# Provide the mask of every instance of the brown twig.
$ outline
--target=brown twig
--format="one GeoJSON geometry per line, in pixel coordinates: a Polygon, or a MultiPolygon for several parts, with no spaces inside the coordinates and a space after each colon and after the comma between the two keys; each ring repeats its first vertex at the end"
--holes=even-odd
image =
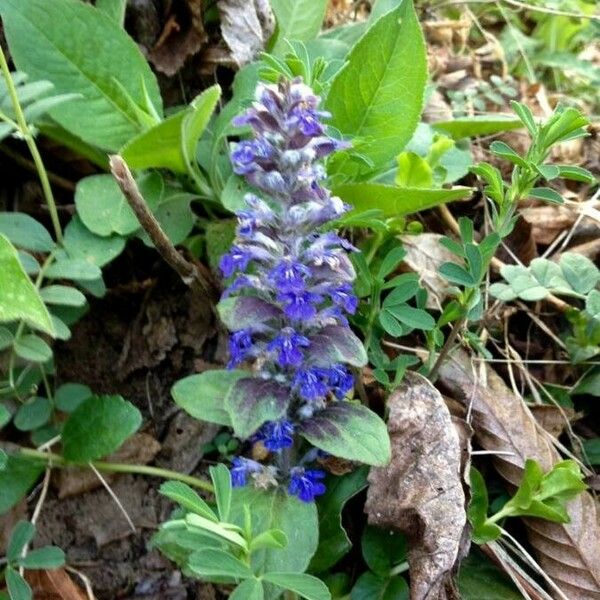
{"type": "Polygon", "coordinates": [[[143,229],[148,235],[161,256],[180,276],[183,282],[190,287],[200,296],[215,299],[217,294],[215,287],[201,272],[198,267],[183,257],[176,249],[162,229],[159,223],[148,207],[125,161],[118,155],[112,155],[109,160],[111,172],[143,229]]]}

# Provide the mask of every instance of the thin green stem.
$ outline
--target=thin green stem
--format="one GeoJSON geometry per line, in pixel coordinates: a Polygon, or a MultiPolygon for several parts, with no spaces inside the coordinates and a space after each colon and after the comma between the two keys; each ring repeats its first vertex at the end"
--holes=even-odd
{"type": "Polygon", "coordinates": [[[63,235],[56,204],[52,191],[47,172],[44,165],[33,135],[30,129],[19,101],[17,91],[2,48],[0,48],[0,68],[2,71],[13,106],[19,131],[27,145],[35,165],[50,215],[58,244],[62,246],[63,240],[63,235]]]}
{"type": "MultiPolygon", "coordinates": [[[[135,464],[117,463],[98,461],[91,461],[90,464],[95,468],[100,471],[116,473],[126,473],[146,475],[160,478],[180,481],[194,487],[210,492],[214,491],[213,485],[204,480],[191,476],[166,469],[151,466],[135,464]]],[[[57,454],[28,448],[20,448],[20,455],[34,459],[38,459],[51,464],[55,467],[62,468],[76,467],[83,468],[87,465],[74,464],[67,462],[63,457],[57,454]]]]}

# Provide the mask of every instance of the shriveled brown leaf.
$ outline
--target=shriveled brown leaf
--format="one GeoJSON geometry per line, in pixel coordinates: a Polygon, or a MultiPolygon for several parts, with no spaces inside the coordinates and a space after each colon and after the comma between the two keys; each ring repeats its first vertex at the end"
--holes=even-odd
{"type": "MultiPolygon", "coordinates": [[[[525,459],[530,458],[537,460],[545,471],[562,458],[552,444],[549,436],[536,422],[531,412],[523,402],[509,390],[500,377],[491,368],[486,368],[483,374],[484,380],[479,379],[482,375],[463,350],[458,350],[450,355],[441,368],[439,374],[440,383],[457,399],[467,405],[471,405],[473,426],[479,442],[485,449],[505,453],[494,458],[496,468],[502,477],[514,488],[521,482],[525,459]]],[[[566,525],[533,518],[524,520],[531,545],[535,548],[539,564],[570,600],[600,600],[600,528],[595,500],[589,493],[582,493],[569,503],[568,510],[572,521],[566,525]]]]}
{"type": "Polygon", "coordinates": [[[522,217],[532,226],[531,234],[536,243],[544,245],[548,245],[552,243],[560,233],[573,225],[577,216],[574,211],[565,206],[551,205],[544,205],[522,208],[521,213],[522,217]]]}
{"type": "MultiPolygon", "coordinates": [[[[144,465],[152,461],[161,448],[160,444],[150,435],[143,433],[138,433],[127,440],[117,452],[107,458],[108,462],[113,462],[144,465]]],[[[57,471],[55,481],[58,488],[59,499],[80,494],[100,487],[103,485],[94,472],[89,469],[71,468],[57,471]]],[[[117,475],[105,473],[103,476],[106,481],[110,482],[114,480],[117,475]]]]}
{"type": "Polygon", "coordinates": [[[240,67],[252,61],[260,51],[264,50],[265,44],[275,29],[275,20],[269,4],[268,0],[218,0],[217,5],[221,19],[221,30],[223,38],[230,50],[232,61],[240,67]]]}
{"type": "Polygon", "coordinates": [[[172,4],[172,12],[168,16],[160,36],[149,53],[149,59],[157,70],[169,76],[175,75],[183,66],[187,58],[198,53],[206,41],[207,37],[204,29],[202,17],[202,0],[180,0],[172,4]]]}
{"type": "Polygon", "coordinates": [[[561,407],[549,405],[540,405],[531,406],[530,409],[538,423],[549,433],[553,436],[558,438],[563,433],[569,422],[577,418],[574,409],[567,407],[561,407]]]}
{"type": "Polygon", "coordinates": [[[409,558],[412,600],[437,600],[457,597],[452,580],[452,575],[460,558],[459,550],[467,551],[463,538],[467,524],[465,506],[466,500],[461,481],[461,443],[449,412],[440,393],[422,376],[411,372],[406,374],[404,382],[389,398],[388,403],[390,411],[388,424],[392,445],[392,460],[388,466],[371,470],[366,508],[370,523],[404,532],[409,538],[409,558]]]}
{"type": "Polygon", "coordinates": [[[455,261],[456,257],[439,242],[444,236],[433,233],[424,233],[416,236],[406,235],[399,237],[407,253],[404,262],[411,270],[419,274],[421,284],[428,290],[427,308],[434,309],[439,309],[442,303],[447,297],[448,282],[439,275],[438,270],[442,263],[455,261]]]}
{"type": "Polygon", "coordinates": [[[26,570],[26,578],[32,589],[34,600],[88,600],[88,595],[76,585],[64,569],[56,569],[52,570],[26,570]]]}

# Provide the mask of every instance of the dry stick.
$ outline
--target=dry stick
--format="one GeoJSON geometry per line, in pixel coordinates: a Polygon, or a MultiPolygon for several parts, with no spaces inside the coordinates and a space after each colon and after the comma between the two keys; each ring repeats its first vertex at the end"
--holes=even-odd
{"type": "Polygon", "coordinates": [[[185,284],[191,287],[194,292],[201,296],[208,296],[212,299],[216,298],[216,288],[200,271],[197,266],[185,259],[176,249],[162,229],[159,223],[149,209],[125,161],[118,155],[112,155],[109,162],[112,174],[143,229],[148,235],[162,258],[178,273],[185,284]]]}

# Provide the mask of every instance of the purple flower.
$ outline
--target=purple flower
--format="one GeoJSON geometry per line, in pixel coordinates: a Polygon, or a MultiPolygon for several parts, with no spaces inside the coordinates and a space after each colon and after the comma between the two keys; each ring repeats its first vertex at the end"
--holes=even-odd
{"type": "Polygon", "coordinates": [[[233,246],[230,251],[221,258],[219,265],[224,277],[230,277],[235,272],[239,270],[244,271],[247,267],[252,257],[251,253],[247,250],[239,246],[233,246]]]}
{"type": "Polygon", "coordinates": [[[284,312],[289,318],[298,321],[307,321],[313,318],[317,312],[316,305],[323,301],[323,297],[306,291],[300,292],[290,292],[278,295],[277,299],[284,304],[284,312]]]}
{"type": "Polygon", "coordinates": [[[271,421],[264,424],[253,437],[257,441],[262,441],[266,449],[273,452],[277,452],[281,450],[293,446],[294,425],[289,421],[284,419],[277,421],[271,421]]]}
{"type": "Polygon", "coordinates": [[[356,312],[358,305],[358,298],[354,295],[352,285],[345,283],[330,292],[331,298],[335,305],[342,307],[348,314],[353,314],[356,312]]]}
{"type": "Polygon", "coordinates": [[[317,367],[313,367],[305,369],[299,370],[296,374],[294,381],[294,385],[298,390],[299,395],[305,400],[312,401],[325,397],[329,390],[328,382],[329,378],[329,374],[328,370],[317,367]]]}
{"type": "Polygon", "coordinates": [[[231,154],[231,158],[234,168],[234,173],[242,175],[251,173],[257,169],[261,161],[268,160],[273,153],[273,149],[267,141],[261,138],[248,141],[243,141],[235,145],[231,154]]]}
{"type": "Polygon", "coordinates": [[[293,366],[297,366],[301,364],[304,357],[302,349],[311,345],[308,339],[304,335],[297,333],[291,326],[283,329],[279,335],[274,340],[268,344],[267,349],[278,354],[278,362],[281,367],[293,366]]]}
{"type": "Polygon", "coordinates": [[[354,377],[344,365],[337,364],[327,370],[328,382],[331,387],[334,394],[338,399],[342,399],[354,386],[354,377]]]}
{"type": "Polygon", "coordinates": [[[301,467],[296,467],[291,470],[291,476],[288,488],[289,494],[297,496],[302,502],[312,502],[316,496],[324,494],[326,490],[325,485],[320,480],[325,479],[325,472],[314,469],[305,469],[301,467]]]}
{"type": "Polygon", "coordinates": [[[230,337],[229,342],[229,347],[230,359],[227,366],[230,370],[239,364],[245,359],[253,344],[253,342],[250,329],[243,329],[233,333],[230,337]]]}
{"type": "Polygon", "coordinates": [[[263,466],[259,463],[253,460],[241,457],[235,457],[232,462],[232,466],[230,470],[232,479],[232,485],[235,487],[242,487],[246,485],[248,476],[255,473],[259,473],[263,470],[263,466]]]}
{"type": "Polygon", "coordinates": [[[310,269],[305,265],[289,259],[284,259],[273,268],[269,274],[269,278],[274,284],[280,293],[297,292],[304,290],[305,286],[305,280],[310,274],[310,269]]]}

